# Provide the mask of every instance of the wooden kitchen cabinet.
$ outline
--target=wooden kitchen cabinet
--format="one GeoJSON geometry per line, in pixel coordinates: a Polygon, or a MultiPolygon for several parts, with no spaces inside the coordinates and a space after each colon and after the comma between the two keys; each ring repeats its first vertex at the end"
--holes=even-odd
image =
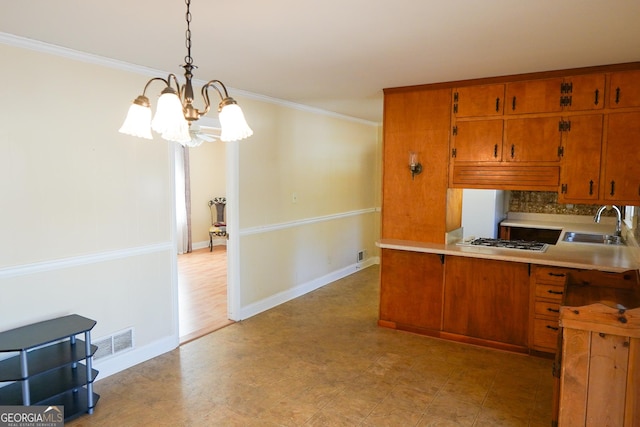
{"type": "Polygon", "coordinates": [[[477,343],[484,341],[503,344],[505,349],[526,352],[528,344],[529,284],[528,264],[494,260],[451,256],[446,256],[445,261],[445,273],[443,331],[455,334],[478,339],[477,343]]]}
{"type": "Polygon", "coordinates": [[[530,304],[531,314],[529,323],[530,327],[530,348],[534,350],[549,353],[555,353],[557,349],[559,328],[559,310],[564,295],[564,291],[570,269],[536,265],[532,265],[531,272],[531,289],[530,304]]]}
{"type": "Polygon", "coordinates": [[[453,92],[449,188],[467,188],[558,192],[562,203],[609,204],[639,204],[640,190],[638,158],[640,150],[630,150],[631,141],[638,140],[637,116],[615,117],[615,114],[634,113],[640,109],[640,62],[598,67],[482,79],[451,83],[453,92]],[[504,99],[499,96],[504,86],[504,99]],[[609,129],[609,122],[616,126],[609,129]]]}
{"type": "Polygon", "coordinates": [[[563,132],[562,141],[562,150],[560,186],[558,197],[559,203],[596,203],[599,199],[601,155],[603,123],[603,114],[571,116],[564,122],[569,124],[570,130],[563,132]]]}
{"type": "Polygon", "coordinates": [[[498,84],[496,85],[484,85],[460,87],[453,90],[453,115],[458,118],[465,117],[491,116],[502,115],[504,108],[505,84],[498,84]]]}
{"type": "Polygon", "coordinates": [[[449,140],[451,121],[451,89],[386,91],[384,101],[383,152],[382,238],[398,239],[437,243],[445,243],[446,232],[460,227],[461,219],[461,190],[448,189],[448,172],[449,140]],[[417,152],[417,159],[422,165],[422,172],[413,177],[409,169],[409,152],[417,152]]]}
{"type": "Polygon", "coordinates": [[[504,143],[504,160],[508,162],[558,162],[560,159],[559,154],[559,150],[561,143],[561,133],[559,129],[559,122],[558,117],[538,117],[536,118],[522,118],[505,120],[504,143]]]}
{"type": "Polygon", "coordinates": [[[640,70],[635,70],[633,71],[616,72],[611,73],[609,95],[609,108],[640,107],[640,70]]]}
{"type": "Polygon", "coordinates": [[[505,114],[516,114],[549,113],[567,111],[597,110],[604,108],[605,73],[596,73],[570,76],[557,78],[534,80],[508,83],[506,90],[506,101],[505,114]]]}
{"type": "Polygon", "coordinates": [[[589,74],[572,76],[564,78],[564,85],[561,91],[561,101],[564,111],[576,111],[599,110],[604,108],[605,100],[605,73],[599,73],[597,74],[589,74]]]}
{"type": "Polygon", "coordinates": [[[608,123],[605,139],[604,163],[601,200],[609,203],[639,205],[640,199],[640,150],[637,145],[640,138],[640,111],[613,113],[608,115],[608,123]]]}
{"type": "Polygon", "coordinates": [[[506,101],[505,114],[520,114],[539,113],[558,112],[562,111],[562,107],[560,103],[561,90],[561,86],[564,82],[563,77],[556,78],[522,81],[507,83],[506,88],[506,101]]]}
{"type": "Polygon", "coordinates": [[[427,330],[437,331],[441,330],[442,318],[443,264],[441,255],[388,249],[381,249],[381,272],[380,309],[379,324],[383,326],[420,332],[427,330]]]}
{"type": "Polygon", "coordinates": [[[491,120],[457,121],[452,132],[452,161],[457,162],[473,161],[508,162],[556,162],[560,160],[559,151],[561,144],[561,132],[559,128],[559,119],[555,117],[541,117],[537,118],[528,118],[504,120],[491,120]]]}
{"type": "Polygon", "coordinates": [[[557,190],[559,183],[561,133],[559,129],[559,121],[557,117],[549,117],[513,118],[488,120],[457,121],[453,131],[449,183],[453,188],[480,188],[510,190],[553,191],[557,190]]]}
{"type": "Polygon", "coordinates": [[[498,162],[502,160],[503,130],[503,120],[497,120],[458,121],[454,127],[452,133],[452,150],[451,157],[454,162],[476,161],[485,162],[498,162]]]}

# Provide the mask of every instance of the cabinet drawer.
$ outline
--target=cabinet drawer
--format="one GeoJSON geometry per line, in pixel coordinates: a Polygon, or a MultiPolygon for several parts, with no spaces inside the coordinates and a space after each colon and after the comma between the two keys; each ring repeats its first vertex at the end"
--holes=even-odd
{"type": "Polygon", "coordinates": [[[535,293],[536,299],[540,298],[553,300],[559,303],[561,302],[564,294],[564,286],[558,286],[549,284],[541,283],[536,284],[536,289],[535,293]]]}
{"type": "Polygon", "coordinates": [[[559,326],[558,321],[536,318],[534,321],[534,332],[533,343],[534,347],[542,347],[554,351],[557,349],[559,326]]]}
{"type": "Polygon", "coordinates": [[[568,275],[566,269],[550,267],[537,267],[535,272],[536,284],[545,283],[559,286],[564,287],[568,275]]]}
{"type": "Polygon", "coordinates": [[[535,301],[535,314],[538,315],[550,317],[554,319],[559,319],[559,313],[560,303],[549,302],[541,301],[535,301]]]}

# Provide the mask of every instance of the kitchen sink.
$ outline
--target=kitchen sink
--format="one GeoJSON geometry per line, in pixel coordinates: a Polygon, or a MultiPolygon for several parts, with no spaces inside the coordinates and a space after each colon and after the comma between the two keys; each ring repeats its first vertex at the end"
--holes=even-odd
{"type": "Polygon", "coordinates": [[[624,245],[624,242],[620,236],[611,235],[607,234],[596,234],[573,232],[566,232],[564,236],[563,241],[569,242],[582,243],[604,244],[607,245],[624,245]]]}

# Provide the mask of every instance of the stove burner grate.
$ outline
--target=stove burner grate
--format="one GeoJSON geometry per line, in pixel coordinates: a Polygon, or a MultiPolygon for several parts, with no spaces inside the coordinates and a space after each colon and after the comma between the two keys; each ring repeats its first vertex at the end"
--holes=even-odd
{"type": "Polygon", "coordinates": [[[503,248],[537,251],[544,252],[547,248],[547,244],[534,241],[514,240],[510,240],[486,238],[477,238],[469,242],[470,245],[475,246],[479,246],[503,248]]]}

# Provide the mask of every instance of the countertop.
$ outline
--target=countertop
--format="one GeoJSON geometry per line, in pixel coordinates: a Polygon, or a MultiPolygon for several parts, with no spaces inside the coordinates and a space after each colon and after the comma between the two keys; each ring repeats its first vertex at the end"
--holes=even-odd
{"type": "Polygon", "coordinates": [[[589,269],[613,272],[621,272],[631,270],[640,270],[640,249],[635,241],[622,246],[566,242],[562,241],[565,233],[569,231],[582,232],[612,233],[616,222],[606,221],[603,217],[603,224],[596,224],[591,221],[575,221],[567,222],[551,220],[545,216],[544,221],[539,218],[510,218],[502,222],[503,225],[531,227],[536,228],[550,228],[562,229],[557,245],[549,245],[545,252],[538,252],[525,250],[457,245],[455,241],[445,244],[428,243],[404,240],[382,239],[376,245],[381,248],[459,256],[536,264],[581,269],[589,269]]]}

